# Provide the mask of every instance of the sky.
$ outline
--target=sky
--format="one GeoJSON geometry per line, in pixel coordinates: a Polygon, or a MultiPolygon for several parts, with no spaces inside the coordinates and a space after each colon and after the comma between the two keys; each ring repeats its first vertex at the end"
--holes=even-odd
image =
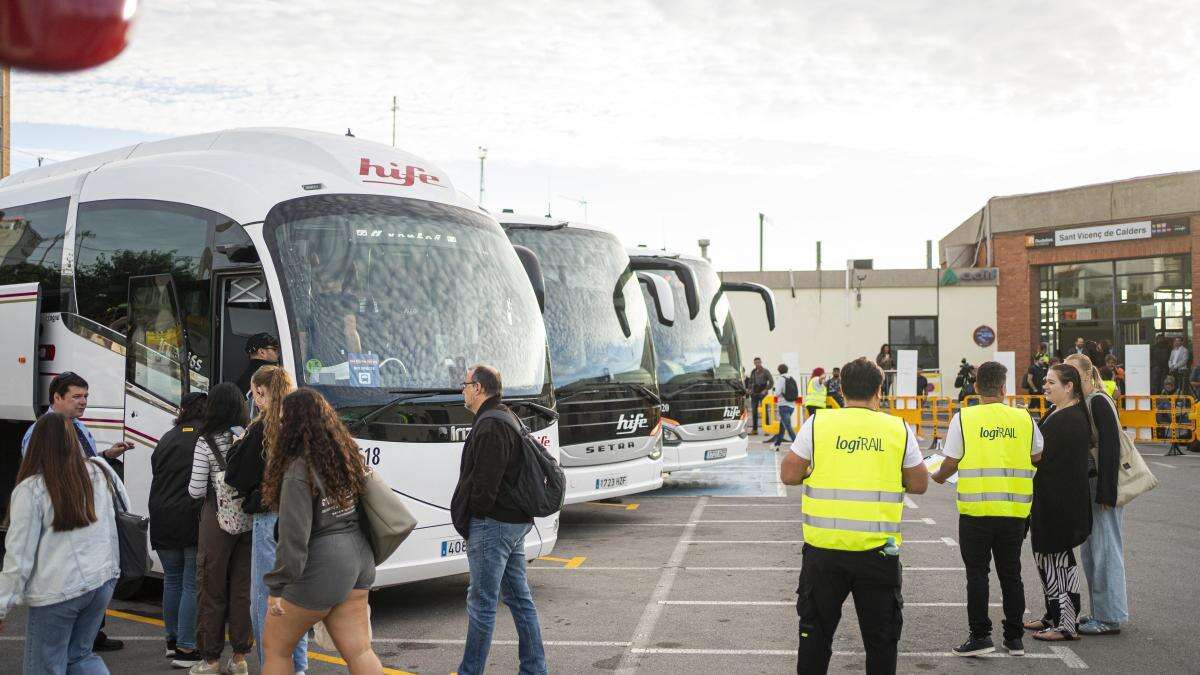
{"type": "Polygon", "coordinates": [[[626,242],[696,252],[698,238],[711,239],[710,255],[718,269],[747,270],[759,267],[758,213],[766,214],[764,264],[767,269],[814,269],[816,241],[822,241],[824,269],[842,268],[848,258],[874,258],[876,268],[924,267],[926,239],[939,240],[993,196],[1039,191],[1159,173],[1200,169],[1195,118],[1200,105],[1196,2],[1082,1],[695,2],[676,0],[607,3],[537,0],[508,2],[390,2],[147,0],[141,7],[131,45],[114,62],[65,77],[13,72],[13,171],[143,141],[241,126],[287,126],[345,133],[389,144],[392,138],[392,97],[397,96],[396,145],[440,165],[467,194],[479,195],[479,146],[486,147],[484,207],[580,219],[611,229],[626,242]]]}

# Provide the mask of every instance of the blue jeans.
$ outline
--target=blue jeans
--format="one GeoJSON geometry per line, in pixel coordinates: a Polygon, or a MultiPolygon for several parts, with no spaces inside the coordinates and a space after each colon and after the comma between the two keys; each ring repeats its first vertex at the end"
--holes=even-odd
{"type": "Polygon", "coordinates": [[[110,672],[101,658],[91,650],[116,584],[115,578],[103,585],[76,598],[45,606],[29,608],[27,622],[23,672],[27,675],[50,673],[80,675],[106,675],[110,672]]]}
{"type": "MultiPolygon", "coordinates": [[[[1123,541],[1122,524],[1123,506],[1106,509],[1092,501],[1092,528],[1090,536],[1081,546],[1081,563],[1088,582],[1090,599],[1091,617],[1107,624],[1119,625],[1129,620],[1123,552],[1123,541]]],[[[1092,478],[1092,495],[1094,500],[1096,479],[1092,478]]]]}
{"type": "Polygon", "coordinates": [[[475,675],[484,672],[491,644],[498,599],[503,601],[512,613],[519,640],[520,674],[525,675],[545,675],[547,670],[538,616],[527,581],[524,539],[532,526],[526,523],[514,524],[471,517],[467,547],[470,577],[467,599],[468,629],[463,658],[458,670],[459,675],[475,675]]]}
{"type": "Polygon", "coordinates": [[[180,549],[156,549],[164,570],[163,597],[163,617],[167,640],[176,642],[176,646],[186,651],[194,651],[196,647],[197,602],[196,593],[196,546],[180,549]]]}
{"type": "MultiPolygon", "coordinates": [[[[262,636],[267,608],[268,589],[264,581],[264,575],[275,567],[276,545],[274,530],[279,515],[273,512],[267,512],[253,515],[251,566],[251,618],[255,644],[260,664],[264,658],[262,651],[262,636]]],[[[302,672],[308,669],[307,635],[301,637],[293,653],[293,666],[295,672],[302,672]]]]}
{"type": "Polygon", "coordinates": [[[791,417],[794,411],[794,406],[779,406],[778,410],[780,429],[778,433],[771,439],[768,442],[778,446],[784,439],[785,432],[790,438],[793,442],[796,439],[795,432],[792,428],[791,417]]]}

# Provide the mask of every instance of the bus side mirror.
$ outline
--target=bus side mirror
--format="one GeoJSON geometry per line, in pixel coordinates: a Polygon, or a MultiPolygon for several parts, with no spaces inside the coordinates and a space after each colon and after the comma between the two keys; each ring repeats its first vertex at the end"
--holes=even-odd
{"type": "Polygon", "coordinates": [[[513,248],[522,264],[536,296],[540,310],[544,315],[545,307],[545,282],[540,266],[539,258],[534,251],[524,246],[514,244],[513,248]]]}
{"type": "Polygon", "coordinates": [[[768,322],[769,330],[774,331],[776,324],[774,295],[770,289],[761,284],[749,282],[723,282],[720,288],[722,292],[752,292],[760,295],[764,302],[768,322]]]}
{"type": "Polygon", "coordinates": [[[681,260],[656,256],[630,255],[631,268],[636,271],[673,271],[683,287],[689,318],[695,319],[699,312],[699,300],[698,283],[694,272],[691,267],[681,260]]]}
{"type": "Polygon", "coordinates": [[[71,71],[93,67],[111,60],[125,48],[129,30],[138,6],[137,0],[0,0],[0,64],[40,71],[71,71]]]}
{"type": "Polygon", "coordinates": [[[667,281],[658,275],[647,272],[638,272],[638,280],[646,289],[647,293],[653,301],[659,323],[669,327],[673,325],[675,318],[675,311],[674,296],[667,281]]]}

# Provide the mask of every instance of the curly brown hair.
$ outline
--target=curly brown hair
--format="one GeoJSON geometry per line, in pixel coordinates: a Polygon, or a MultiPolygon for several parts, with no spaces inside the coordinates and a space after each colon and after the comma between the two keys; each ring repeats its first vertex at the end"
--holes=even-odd
{"type": "Polygon", "coordinates": [[[269,455],[262,485],[262,501],[271,508],[278,509],[283,476],[295,460],[306,459],[310,487],[314,497],[319,497],[318,480],[325,488],[325,497],[332,499],[342,508],[347,508],[354,504],[365,490],[366,480],[366,468],[357,445],[333,409],[321,394],[310,388],[302,388],[284,397],[282,404],[282,424],[273,450],[269,455]]]}
{"type": "Polygon", "coordinates": [[[296,388],[287,371],[278,366],[266,365],[258,369],[251,378],[251,386],[266,389],[268,394],[267,404],[258,411],[252,423],[263,423],[263,458],[269,457],[280,431],[282,416],[282,400],[296,388]]]}

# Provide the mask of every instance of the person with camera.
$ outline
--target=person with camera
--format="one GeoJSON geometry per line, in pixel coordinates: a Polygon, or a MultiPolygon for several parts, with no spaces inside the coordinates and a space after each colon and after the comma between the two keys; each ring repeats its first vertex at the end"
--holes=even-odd
{"type": "Polygon", "coordinates": [[[955,380],[954,386],[959,388],[958,400],[960,403],[968,396],[975,395],[975,367],[967,362],[965,358],[961,360],[961,362],[959,370],[955,380]]]}

